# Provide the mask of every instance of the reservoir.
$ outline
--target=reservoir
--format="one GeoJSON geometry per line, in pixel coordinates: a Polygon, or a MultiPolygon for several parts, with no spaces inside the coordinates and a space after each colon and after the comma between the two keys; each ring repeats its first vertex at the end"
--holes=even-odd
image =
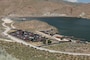
{"type": "Polygon", "coordinates": [[[32,19],[44,21],[50,24],[51,25],[56,27],[57,28],[58,28],[60,34],[62,35],[69,36],[73,36],[77,38],[79,38],[86,39],[84,40],[90,41],[90,19],[86,19],[71,17],[25,17],[26,20],[24,21],[28,20],[32,20],[32,19]]]}

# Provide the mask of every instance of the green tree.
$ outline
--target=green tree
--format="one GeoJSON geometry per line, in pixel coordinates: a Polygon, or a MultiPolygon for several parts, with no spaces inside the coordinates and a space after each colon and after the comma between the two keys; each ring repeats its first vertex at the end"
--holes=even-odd
{"type": "Polygon", "coordinates": [[[48,40],[48,44],[51,44],[53,42],[50,40],[48,40]]]}

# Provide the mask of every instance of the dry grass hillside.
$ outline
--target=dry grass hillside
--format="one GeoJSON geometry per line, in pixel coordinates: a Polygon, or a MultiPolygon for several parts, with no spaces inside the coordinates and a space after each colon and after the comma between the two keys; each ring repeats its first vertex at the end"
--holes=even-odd
{"type": "Polygon", "coordinates": [[[66,15],[72,16],[76,16],[74,17],[78,16],[77,17],[83,12],[86,14],[83,16],[90,18],[90,4],[80,4],[76,3],[78,4],[72,3],[70,3],[57,0],[0,0],[0,17],[3,16],[12,14],[11,15],[15,14],[14,15],[20,16],[24,16],[37,15],[41,15],[48,12],[53,13],[68,14],[66,15]]]}
{"type": "Polygon", "coordinates": [[[12,56],[5,51],[5,49],[3,49],[0,45],[0,60],[20,60],[12,56]]]}
{"type": "MultiPolygon", "coordinates": [[[[14,43],[4,42],[0,41],[0,46],[7,51],[7,53],[11,54],[12,56],[18,58],[20,60],[90,60],[90,56],[76,56],[64,54],[60,54],[52,53],[47,52],[34,49],[35,48],[31,48],[28,46],[26,46],[22,44],[14,43]]],[[[12,60],[14,60],[13,58],[12,60]]]]}
{"type": "Polygon", "coordinates": [[[85,44],[83,43],[75,43],[70,42],[66,43],[61,43],[56,45],[46,46],[46,48],[59,51],[64,51],[71,52],[82,53],[86,53],[90,54],[90,46],[89,48],[90,44],[90,43],[85,44]]]}
{"type": "Polygon", "coordinates": [[[18,29],[20,29],[30,31],[42,31],[49,30],[53,29],[53,32],[57,33],[58,32],[57,28],[54,27],[45,22],[37,20],[32,20],[30,21],[26,21],[18,22],[18,21],[14,23],[14,26],[18,29]]]}

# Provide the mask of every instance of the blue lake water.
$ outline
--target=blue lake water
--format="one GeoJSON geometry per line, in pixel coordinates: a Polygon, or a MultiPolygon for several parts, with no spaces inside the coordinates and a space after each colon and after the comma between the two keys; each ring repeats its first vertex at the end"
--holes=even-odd
{"type": "Polygon", "coordinates": [[[58,28],[60,34],[68,36],[74,36],[74,37],[86,39],[88,41],[90,41],[90,19],[86,19],[76,18],[72,17],[74,18],[68,17],[38,17],[30,18],[32,17],[27,17],[26,20],[30,20],[35,19],[47,22],[48,23],[51,25],[56,26],[54,27],[58,28]]]}

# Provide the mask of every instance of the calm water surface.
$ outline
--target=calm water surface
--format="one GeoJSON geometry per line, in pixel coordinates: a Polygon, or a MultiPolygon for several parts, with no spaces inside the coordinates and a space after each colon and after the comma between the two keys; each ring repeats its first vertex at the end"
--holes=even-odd
{"type": "Polygon", "coordinates": [[[55,26],[57,29],[58,27],[58,29],[60,33],[60,34],[68,36],[74,36],[74,37],[86,39],[88,41],[90,41],[90,19],[84,19],[78,18],[74,18],[60,17],[45,17],[33,18],[27,17],[26,20],[30,20],[35,19],[47,22],[48,23],[51,25],[55,26]]]}

